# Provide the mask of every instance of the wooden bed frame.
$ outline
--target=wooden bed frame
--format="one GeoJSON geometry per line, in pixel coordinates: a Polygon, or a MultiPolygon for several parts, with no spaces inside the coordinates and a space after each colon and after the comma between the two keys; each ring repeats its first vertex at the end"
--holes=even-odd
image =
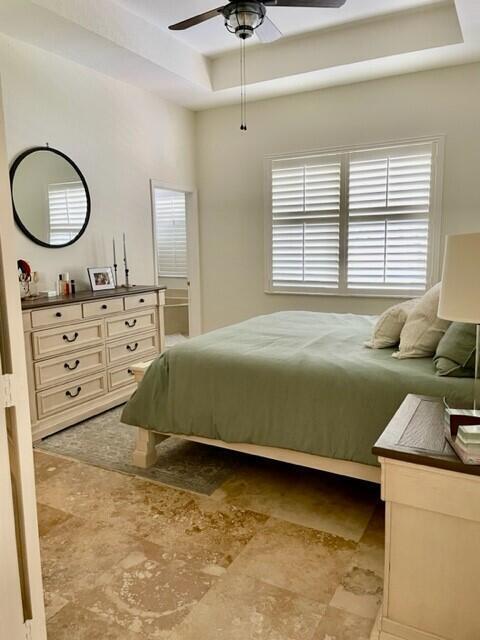
{"type": "MultiPolygon", "coordinates": [[[[154,465],[157,459],[157,452],[156,448],[160,437],[172,436],[196,442],[288,463],[377,483],[381,480],[381,468],[360,463],[324,457],[287,449],[243,443],[228,443],[220,440],[201,437],[156,432],[151,430],[138,427],[137,439],[132,461],[133,465],[142,468],[147,468],[154,465]]],[[[131,367],[137,383],[141,381],[151,362],[141,362],[131,367]]]]}

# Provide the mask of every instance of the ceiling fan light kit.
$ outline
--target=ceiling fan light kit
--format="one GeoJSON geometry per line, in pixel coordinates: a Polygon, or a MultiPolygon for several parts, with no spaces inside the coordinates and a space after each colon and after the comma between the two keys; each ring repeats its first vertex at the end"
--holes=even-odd
{"type": "Polygon", "coordinates": [[[225,26],[228,31],[243,40],[251,38],[257,28],[263,24],[266,13],[266,9],[261,2],[252,1],[248,2],[239,2],[231,3],[222,9],[225,20],[225,26]]]}
{"type": "Polygon", "coordinates": [[[241,114],[241,130],[246,132],[246,74],[245,51],[245,41],[256,34],[262,42],[272,42],[282,37],[282,33],[266,15],[268,6],[299,8],[303,7],[312,8],[338,8],[344,5],[347,0],[234,0],[226,5],[206,12],[170,26],[170,30],[184,30],[199,24],[217,16],[223,15],[226,29],[240,39],[241,43],[240,54],[241,114]]]}

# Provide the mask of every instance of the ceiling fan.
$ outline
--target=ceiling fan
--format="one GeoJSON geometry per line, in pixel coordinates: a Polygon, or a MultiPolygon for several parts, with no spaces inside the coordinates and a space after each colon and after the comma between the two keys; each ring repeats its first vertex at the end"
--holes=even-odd
{"type": "Polygon", "coordinates": [[[241,130],[246,132],[246,82],[245,59],[245,41],[255,35],[264,43],[272,42],[282,37],[282,33],[267,16],[267,8],[271,6],[276,7],[304,8],[339,8],[345,4],[346,0],[235,0],[223,6],[211,10],[169,26],[170,30],[176,31],[185,30],[218,16],[223,16],[226,29],[241,40],[241,87],[242,119],[241,130]]]}

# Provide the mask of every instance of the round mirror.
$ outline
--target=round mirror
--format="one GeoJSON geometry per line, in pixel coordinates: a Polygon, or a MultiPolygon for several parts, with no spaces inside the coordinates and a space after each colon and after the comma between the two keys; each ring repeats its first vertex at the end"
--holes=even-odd
{"type": "Polygon", "coordinates": [[[82,236],[88,224],[90,215],[90,197],[87,184],[82,174],[73,161],[60,151],[49,147],[36,147],[27,150],[18,156],[11,167],[10,174],[12,198],[15,220],[20,229],[34,242],[45,247],[59,248],[73,244],[82,236]]]}

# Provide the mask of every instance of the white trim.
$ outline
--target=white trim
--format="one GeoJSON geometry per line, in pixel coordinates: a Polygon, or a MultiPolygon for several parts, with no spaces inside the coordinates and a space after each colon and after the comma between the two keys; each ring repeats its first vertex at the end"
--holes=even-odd
{"type": "Polygon", "coordinates": [[[150,184],[151,208],[153,263],[155,281],[157,285],[159,280],[158,267],[155,210],[155,190],[156,188],[186,193],[187,257],[187,277],[189,293],[189,333],[191,337],[202,333],[201,295],[199,228],[198,197],[196,188],[190,185],[184,185],[151,179],[150,184]]]}
{"type": "Polygon", "coordinates": [[[411,144],[417,144],[433,142],[443,140],[444,142],[447,134],[435,134],[424,136],[400,139],[391,139],[382,141],[368,142],[351,145],[345,145],[311,149],[307,150],[286,152],[278,154],[272,154],[265,156],[265,160],[269,161],[285,158],[301,158],[316,155],[322,155],[339,154],[347,152],[352,152],[372,149],[370,150],[385,148],[389,148],[397,146],[403,146],[411,144]]]}
{"type": "Polygon", "coordinates": [[[434,146],[436,157],[433,163],[434,171],[432,171],[431,186],[431,215],[429,229],[429,272],[427,275],[427,288],[432,286],[441,279],[442,263],[442,249],[444,233],[443,190],[444,164],[445,152],[445,135],[440,135],[433,138],[434,146]]]}
{"type": "MultiPolygon", "coordinates": [[[[443,178],[444,172],[445,134],[361,144],[307,150],[296,152],[268,155],[264,159],[264,293],[276,295],[290,295],[383,298],[408,298],[423,295],[419,290],[393,289],[346,289],[341,286],[337,288],[272,286],[272,162],[280,160],[293,160],[317,156],[353,153],[357,151],[383,149],[428,143],[432,144],[433,148],[428,248],[427,289],[441,279],[441,252],[444,222],[443,209],[443,178]]],[[[344,159],[342,159],[342,191],[340,211],[340,220],[344,219],[348,208],[348,191],[346,183],[348,179],[344,170],[344,159]]],[[[345,254],[346,233],[344,225],[340,224],[340,257],[345,254]]],[[[340,271],[345,270],[347,265],[340,260],[340,271]]]]}
{"type": "Polygon", "coordinates": [[[4,373],[13,375],[15,410],[0,410],[0,503],[1,507],[0,526],[0,613],[1,635],[11,640],[24,640],[29,635],[34,640],[46,640],[46,630],[35,492],[35,482],[26,358],[21,306],[18,286],[16,249],[14,241],[14,225],[9,185],[9,178],[5,139],[3,112],[0,86],[0,313],[2,320],[0,331],[0,375],[4,373]]]}

